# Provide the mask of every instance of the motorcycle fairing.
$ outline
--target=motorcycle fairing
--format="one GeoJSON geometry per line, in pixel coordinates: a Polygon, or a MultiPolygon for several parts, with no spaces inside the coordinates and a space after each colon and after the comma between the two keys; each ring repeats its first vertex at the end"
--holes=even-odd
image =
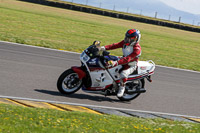
{"type": "MultiPolygon", "coordinates": [[[[113,85],[113,82],[115,82],[120,80],[119,70],[122,68],[122,65],[119,65],[115,67],[108,68],[109,74],[105,69],[105,68],[103,64],[104,62],[98,58],[91,58],[87,53],[83,52],[80,57],[80,59],[87,69],[91,78],[91,86],[87,87],[88,88],[84,87],[81,89],[86,90],[92,90],[90,91],[104,90],[113,85]],[[110,76],[111,74],[112,76],[112,77],[110,76]],[[114,78],[114,81],[113,80],[114,78]]],[[[133,80],[140,79],[146,77],[147,77],[152,74],[155,68],[155,63],[154,65],[153,61],[139,61],[138,63],[137,74],[130,74],[128,80],[133,80]]],[[[118,57],[109,55],[110,56],[104,56],[104,59],[108,61],[109,60],[116,60],[120,59],[118,57]]]]}
{"type": "Polygon", "coordinates": [[[155,72],[149,72],[151,73],[146,73],[141,75],[129,76],[128,81],[132,80],[141,79],[149,76],[153,74],[155,72]]]}
{"type": "Polygon", "coordinates": [[[79,79],[81,79],[85,77],[86,75],[86,74],[82,69],[81,67],[80,67],[75,66],[71,67],[73,71],[77,73],[79,77],[79,79]]]}
{"type": "Polygon", "coordinates": [[[82,89],[84,91],[102,91],[107,89],[113,85],[111,84],[109,85],[108,85],[104,87],[90,87],[86,88],[83,84],[82,89]]]}
{"type": "MultiPolygon", "coordinates": [[[[103,88],[106,89],[105,85],[112,85],[113,83],[113,82],[112,78],[109,78],[109,74],[103,69],[99,68],[100,69],[96,68],[96,70],[94,69],[91,71],[90,71],[90,76],[95,78],[92,78],[92,84],[91,88],[88,89],[93,90],[103,90],[103,88]],[[100,88],[97,86],[103,86],[102,88],[100,87],[100,88]]],[[[128,81],[133,80],[141,79],[143,78],[147,78],[154,73],[155,65],[153,61],[139,61],[138,64],[136,72],[135,72],[128,77],[128,81]]],[[[119,83],[120,78],[119,71],[122,67],[120,64],[119,66],[113,67],[108,69],[108,70],[112,76],[115,81],[115,82],[119,83]]],[[[91,68],[89,68],[90,70],[91,70],[91,68]]]]}
{"type": "Polygon", "coordinates": [[[149,73],[154,71],[155,67],[155,63],[153,61],[149,60],[150,61],[138,61],[138,74],[143,74],[149,72],[149,73]]]}
{"type": "Polygon", "coordinates": [[[150,61],[138,61],[137,70],[137,74],[133,74],[129,75],[128,81],[129,80],[141,79],[149,76],[153,74],[154,74],[155,64],[153,61],[149,60],[150,61]]]}
{"type": "MultiPolygon", "coordinates": [[[[113,85],[113,81],[112,77],[115,79],[113,80],[119,80],[120,76],[119,75],[119,70],[123,67],[120,65],[113,68],[107,68],[109,69],[109,73],[106,71],[104,65],[102,63],[104,62],[99,59],[101,58],[91,58],[91,57],[86,54],[88,53],[83,52],[80,57],[80,59],[85,66],[87,70],[90,77],[92,77],[91,80],[91,86],[86,88],[86,87],[81,89],[86,90],[102,90],[107,88],[113,85]],[[110,74],[114,76],[111,77],[110,74]]],[[[110,60],[112,59],[117,60],[118,58],[114,56],[105,56],[106,60],[110,60]]]]}
{"type": "MultiPolygon", "coordinates": [[[[90,72],[90,77],[94,77],[91,79],[92,83],[90,90],[91,88],[95,88],[95,90],[105,88],[103,89],[107,88],[108,85],[112,85],[113,84],[113,80],[110,76],[108,72],[104,69],[98,68],[96,68],[91,71],[91,68],[89,68],[90,72]]],[[[120,78],[119,71],[122,67],[121,65],[119,66],[117,66],[113,68],[108,69],[110,73],[114,79],[115,80],[119,80],[120,78]]]]}

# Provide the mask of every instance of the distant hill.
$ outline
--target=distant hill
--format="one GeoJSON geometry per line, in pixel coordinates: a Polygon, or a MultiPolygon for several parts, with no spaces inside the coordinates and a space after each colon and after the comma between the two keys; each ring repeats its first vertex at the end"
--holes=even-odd
{"type": "Polygon", "coordinates": [[[191,24],[200,25],[200,15],[197,15],[182,11],[181,11],[169,6],[158,0],[115,0],[63,0],[66,1],[77,3],[90,5],[103,8],[108,9],[119,11],[127,12],[128,11],[129,13],[140,14],[146,16],[155,17],[157,11],[157,18],[159,18],[174,21],[179,21],[179,17],[181,17],[181,22],[191,24]]]}

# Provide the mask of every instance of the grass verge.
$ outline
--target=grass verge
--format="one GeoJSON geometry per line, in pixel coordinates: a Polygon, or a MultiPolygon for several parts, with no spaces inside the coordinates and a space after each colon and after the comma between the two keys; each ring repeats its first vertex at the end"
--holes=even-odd
{"type": "Polygon", "coordinates": [[[114,116],[115,115],[98,115],[85,113],[75,112],[66,112],[62,111],[45,109],[33,108],[29,108],[11,105],[0,104],[0,132],[32,132],[30,133],[38,132],[42,133],[43,132],[53,133],[57,132],[78,133],[131,133],[135,132],[144,133],[167,133],[165,132],[172,133],[196,133],[200,131],[200,125],[195,123],[191,123],[174,121],[159,119],[144,119],[114,116]]]}
{"type": "MultiPolygon", "coordinates": [[[[80,12],[62,9],[40,5],[29,3],[13,0],[0,0],[0,40],[20,43],[24,44],[33,45],[58,49],[62,49],[70,51],[80,52],[91,44],[95,40],[100,40],[103,45],[111,44],[122,40],[127,29],[136,28],[140,30],[142,34],[141,42],[142,52],[141,60],[153,60],[157,64],[161,65],[200,71],[200,34],[186,31],[153,25],[124,20],[102,16],[80,12]]],[[[111,53],[120,56],[121,50],[116,50],[111,53]]]]}

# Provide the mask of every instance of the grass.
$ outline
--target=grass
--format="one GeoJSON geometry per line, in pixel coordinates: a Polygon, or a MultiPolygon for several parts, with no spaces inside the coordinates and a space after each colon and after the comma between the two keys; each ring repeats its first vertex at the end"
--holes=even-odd
{"type": "MultiPolygon", "coordinates": [[[[142,47],[142,53],[141,60],[153,60],[157,64],[161,65],[200,71],[200,34],[176,29],[141,23],[113,18],[80,12],[62,9],[40,5],[12,0],[0,0],[0,40],[8,41],[51,48],[68,50],[69,51],[80,52],[91,44],[95,40],[100,40],[103,45],[111,44],[122,40],[127,29],[136,28],[140,30],[142,34],[141,42],[140,43],[142,47]]],[[[112,54],[121,55],[121,50],[116,50],[111,52],[112,54]]]]}
{"type": "Polygon", "coordinates": [[[172,133],[196,133],[200,131],[200,125],[196,123],[192,123],[173,121],[161,119],[142,119],[131,117],[123,117],[111,115],[98,115],[85,113],[75,112],[67,112],[55,110],[51,110],[35,108],[29,108],[11,105],[0,104],[0,132],[6,133],[7,132],[32,132],[30,133],[38,132],[42,133],[43,132],[53,133],[57,132],[78,133],[138,133],[136,132],[144,133],[167,133],[165,132],[172,133]]]}

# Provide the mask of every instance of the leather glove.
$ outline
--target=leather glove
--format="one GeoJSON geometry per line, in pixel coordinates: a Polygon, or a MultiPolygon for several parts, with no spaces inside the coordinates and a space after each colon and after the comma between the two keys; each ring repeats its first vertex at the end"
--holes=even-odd
{"type": "Polygon", "coordinates": [[[116,61],[111,60],[107,62],[108,65],[114,67],[118,65],[118,62],[116,61]]]}

